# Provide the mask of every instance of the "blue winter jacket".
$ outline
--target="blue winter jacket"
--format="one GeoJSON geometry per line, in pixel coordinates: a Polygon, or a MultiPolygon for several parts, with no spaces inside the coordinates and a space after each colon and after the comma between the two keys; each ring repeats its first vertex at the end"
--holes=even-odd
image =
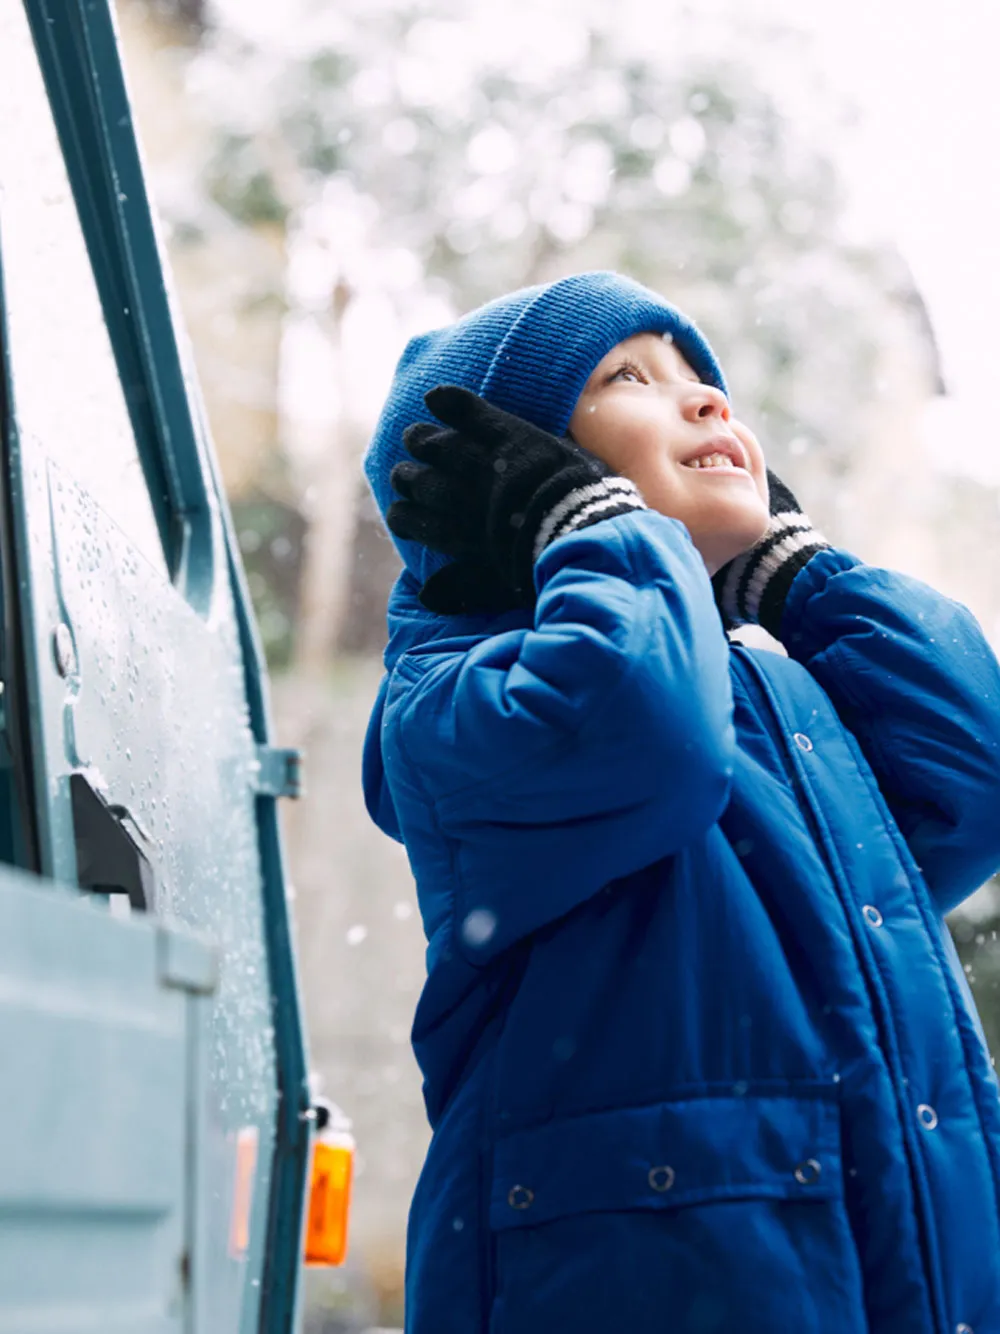
{"type": "Polygon", "coordinates": [[[537,563],[537,609],[493,620],[432,617],[417,604],[415,579],[405,573],[393,599],[387,670],[366,745],[365,790],[372,815],[408,849],[428,941],[427,980],[412,1031],[434,1135],[410,1211],[406,1330],[425,1334],[1000,1334],[1000,1100],[982,1033],[942,917],[1000,867],[1000,668],[972,614],[922,583],[835,549],[820,552],[794,580],[780,629],[788,658],[727,640],[704,566],[683,524],[651,511],[611,519],[554,542],[537,563]]]}

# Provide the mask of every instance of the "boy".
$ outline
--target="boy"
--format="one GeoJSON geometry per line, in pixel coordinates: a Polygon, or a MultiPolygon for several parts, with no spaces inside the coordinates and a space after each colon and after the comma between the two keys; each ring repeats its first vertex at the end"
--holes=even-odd
{"type": "Polygon", "coordinates": [[[391,598],[387,669],[366,742],[364,789],[372,817],[408,850],[428,941],[428,977],[412,1031],[434,1135],[410,1212],[406,1328],[413,1334],[963,1334],[1000,1334],[1000,1102],[989,1056],[942,917],[1000,866],[1000,668],[971,613],[910,577],[871,567],[824,541],[765,463],[754,433],[732,418],[723,373],[701,332],[662,298],[616,274],[591,272],[508,296],[408,346],[366,460],[366,472],[406,564],[391,598]],[[786,645],[788,658],[728,641],[724,628],[755,619],[786,645]]]}

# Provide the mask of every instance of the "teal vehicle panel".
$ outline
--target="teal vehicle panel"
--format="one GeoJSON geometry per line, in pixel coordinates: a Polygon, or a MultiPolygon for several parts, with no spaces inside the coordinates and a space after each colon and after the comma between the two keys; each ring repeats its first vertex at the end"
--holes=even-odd
{"type": "Polygon", "coordinates": [[[235,1256],[229,1251],[236,1139],[252,1128],[257,1141],[254,1199],[267,1200],[277,1112],[277,1082],[256,811],[258,762],[240,668],[238,632],[224,586],[219,592],[222,605],[209,624],[145,561],[85,490],[50,461],[45,469],[25,470],[25,502],[28,512],[51,512],[52,542],[42,569],[54,583],[60,614],[72,637],[74,670],[63,680],[50,653],[46,672],[64,692],[49,727],[60,738],[49,775],[54,815],[73,837],[69,773],[83,773],[138,832],[154,873],[154,913],[202,930],[220,949],[220,979],[208,1026],[207,1096],[198,1138],[203,1147],[197,1203],[197,1271],[211,1278],[197,1293],[204,1307],[204,1329],[255,1329],[259,1279],[264,1264],[266,1209],[254,1208],[248,1252],[235,1256]]]}
{"type": "Polygon", "coordinates": [[[203,1027],[210,1004],[204,983],[212,975],[211,952],[205,944],[143,917],[116,921],[102,906],[8,868],[0,868],[0,1039],[6,1088],[18,1091],[0,1101],[0,1331],[11,1334],[90,1329],[126,1334],[180,1334],[190,1328],[186,1321],[190,1260],[185,1225],[193,1182],[186,1170],[203,1027]],[[178,956],[187,966],[169,966],[178,956]]]}
{"type": "MultiPolygon", "coordinates": [[[[129,1329],[239,1330],[272,1333],[293,1329],[311,1122],[306,1060],[275,798],[295,788],[288,757],[270,747],[266,678],[236,545],[187,349],[175,317],[142,176],[110,9],[105,0],[53,4],[0,0],[0,123],[17,131],[0,135],[0,344],[4,375],[3,499],[7,521],[3,616],[18,650],[10,671],[4,733],[32,820],[19,860],[51,880],[75,885],[81,868],[72,783],[83,779],[140,849],[151,873],[150,921],[194,931],[218,950],[199,1026],[197,1071],[172,1077],[165,1062],[154,1075],[159,1097],[186,1111],[188,1129],[177,1193],[166,1209],[182,1229],[186,1283],[175,1312],[129,1329]],[[232,1236],[238,1148],[250,1132],[257,1143],[248,1238],[242,1246],[232,1236]]],[[[39,1250],[25,1249],[21,1276],[48,1274],[48,1296],[57,1303],[63,1271],[44,1257],[85,1242],[86,1218],[60,1206],[38,1215],[39,1250]]],[[[42,1188],[43,1164],[33,1144],[24,1156],[23,1198],[42,1188]]],[[[117,1222],[122,1247],[145,1244],[124,1234],[149,1225],[126,1211],[117,1222]]],[[[178,970],[193,949],[182,934],[169,937],[178,970]]],[[[91,913],[107,925],[143,928],[143,922],[113,922],[103,903],[91,913]]],[[[63,935],[67,976],[76,965],[71,936],[63,935]]]]}

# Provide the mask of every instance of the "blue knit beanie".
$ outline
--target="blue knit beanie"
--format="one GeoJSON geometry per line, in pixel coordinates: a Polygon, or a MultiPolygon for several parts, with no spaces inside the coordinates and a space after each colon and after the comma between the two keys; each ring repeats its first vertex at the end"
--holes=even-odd
{"type": "MultiPolygon", "coordinates": [[[[626,338],[642,332],[670,334],[685,358],[702,380],[728,393],[723,373],[707,340],[690,320],[660,296],[632,280],[608,270],[573,275],[550,284],[525,288],[483,305],[448,327],[412,338],[398,363],[391,389],[364,460],[365,473],[383,517],[394,498],[389,478],[393,466],[407,456],[402,439],[403,430],[413,422],[434,420],[422,398],[436,384],[454,384],[471,389],[495,405],[558,435],[564,435],[580,394],[593,369],[611,349],[626,338]]],[[[393,538],[407,568],[421,582],[448,559],[415,543],[393,538]]]]}

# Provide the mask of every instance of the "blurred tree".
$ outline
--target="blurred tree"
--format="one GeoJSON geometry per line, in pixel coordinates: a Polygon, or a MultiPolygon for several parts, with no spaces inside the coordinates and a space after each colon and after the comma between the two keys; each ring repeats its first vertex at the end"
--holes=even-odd
{"type": "MultiPolygon", "coordinates": [[[[679,30],[674,57],[638,55],[618,41],[613,23],[564,24],[561,56],[540,70],[516,43],[499,50],[485,39],[494,30],[444,0],[415,7],[401,0],[379,6],[342,6],[334,33],[280,61],[221,36],[208,48],[236,79],[255,60],[271,77],[251,82],[268,103],[224,120],[209,172],[214,199],[244,220],[274,219],[323,204],[332,232],[363,229],[365,258],[410,256],[418,289],[433,292],[457,313],[504,291],[584,267],[614,267],[630,273],[693,311],[722,356],[741,413],[760,431],[775,467],[793,480],[807,453],[813,491],[822,498],[849,471],[879,392],[877,342],[887,299],[914,306],[914,288],[894,255],[850,245],[841,235],[842,189],[834,166],[822,149],[799,133],[763,80],[759,57],[691,55],[679,30]]],[[[337,545],[322,530],[370,523],[352,487],[336,484],[338,503],[313,510],[304,578],[309,588],[351,585],[330,598],[326,622],[309,630],[310,659],[321,644],[376,648],[383,634],[381,600],[350,595],[374,582],[363,561],[311,573],[310,559],[326,560],[337,545]]],[[[327,450],[325,470],[357,469],[359,435],[348,429],[342,448],[327,450]]],[[[361,550],[373,554],[383,589],[395,566],[389,545],[360,534],[361,550]]],[[[349,252],[330,273],[330,301],[344,277],[358,289],[349,252]]],[[[331,361],[345,312],[342,303],[330,320],[331,361]]],[[[402,313],[413,291],[393,293],[402,313]]],[[[917,297],[913,326],[923,317],[917,297]]]]}
{"type": "Polygon", "coordinates": [[[133,6],[146,10],[149,14],[176,26],[176,36],[182,40],[196,40],[202,36],[207,25],[206,0],[129,0],[133,6]]]}
{"type": "Polygon", "coordinates": [[[948,923],[978,1008],[995,1066],[1000,1058],[1000,875],[996,875],[974,897],[949,917],[948,923]]]}

